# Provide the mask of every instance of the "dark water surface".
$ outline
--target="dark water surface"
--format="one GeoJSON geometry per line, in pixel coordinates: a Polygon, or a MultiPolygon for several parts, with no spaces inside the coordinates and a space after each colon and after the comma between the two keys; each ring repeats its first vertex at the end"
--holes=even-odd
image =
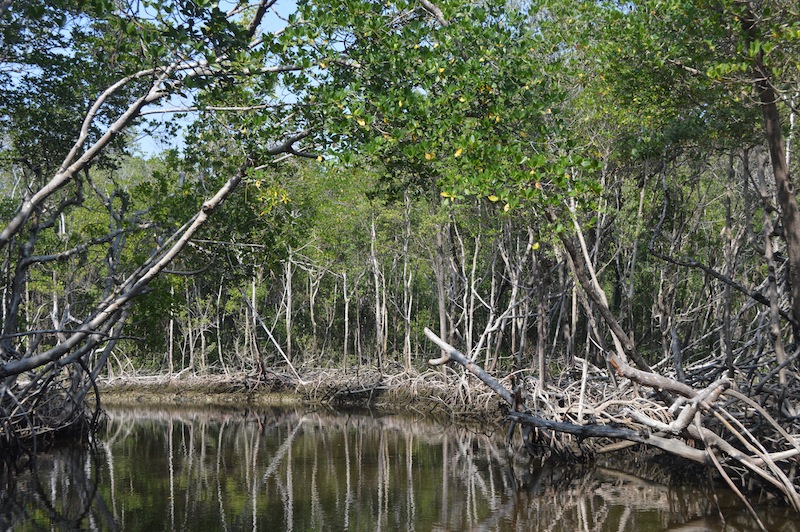
{"type": "MultiPolygon", "coordinates": [[[[651,463],[628,467],[596,467],[586,471],[529,464],[509,456],[499,437],[397,416],[377,417],[353,414],[311,413],[293,410],[109,409],[107,426],[91,450],[63,447],[41,456],[36,470],[0,471],[0,530],[185,530],[189,531],[280,530],[550,530],[554,531],[755,530],[753,522],[733,496],[717,491],[717,502],[700,478],[690,478],[694,485],[677,482],[651,463]],[[718,503],[727,525],[720,520],[718,503]]],[[[794,515],[779,508],[760,510],[768,530],[800,531],[794,515]]]]}

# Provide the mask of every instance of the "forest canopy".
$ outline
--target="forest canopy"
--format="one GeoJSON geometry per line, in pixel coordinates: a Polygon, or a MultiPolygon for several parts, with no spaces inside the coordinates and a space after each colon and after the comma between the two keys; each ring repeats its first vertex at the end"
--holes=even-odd
{"type": "Polygon", "coordinates": [[[582,360],[603,372],[613,355],[643,372],[655,371],[697,388],[725,377],[762,394],[775,416],[797,417],[793,404],[800,329],[800,218],[792,178],[797,169],[796,117],[800,98],[800,13],[794,0],[700,0],[469,2],[323,0],[234,2],[125,0],[0,1],[0,238],[3,320],[0,335],[0,395],[6,435],[67,425],[82,410],[54,406],[55,397],[82,404],[98,379],[132,372],[255,375],[313,367],[373,367],[384,373],[423,371],[433,347],[424,339],[425,326],[493,373],[529,376],[541,386],[558,386],[558,376],[582,360]]]}

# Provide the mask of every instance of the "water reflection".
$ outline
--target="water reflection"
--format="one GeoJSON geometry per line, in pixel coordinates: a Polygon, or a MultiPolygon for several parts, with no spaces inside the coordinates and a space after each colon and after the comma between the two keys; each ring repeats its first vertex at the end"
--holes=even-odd
{"type": "MultiPolygon", "coordinates": [[[[446,429],[434,424],[397,417],[379,417],[280,410],[152,410],[111,409],[105,432],[92,450],[64,447],[42,456],[35,470],[1,471],[0,529],[177,530],[634,530],[753,530],[753,523],[732,498],[718,494],[728,528],[721,523],[713,496],[701,488],[676,485],[651,465],[644,477],[617,468],[599,467],[589,472],[519,463],[509,456],[497,438],[464,429],[446,429]]],[[[762,517],[770,530],[800,530],[783,510],[773,510],[762,517]]]]}

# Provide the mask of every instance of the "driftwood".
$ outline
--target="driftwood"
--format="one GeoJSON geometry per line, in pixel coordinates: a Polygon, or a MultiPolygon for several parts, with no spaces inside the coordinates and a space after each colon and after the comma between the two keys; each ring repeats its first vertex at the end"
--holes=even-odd
{"type": "MultiPolygon", "coordinates": [[[[739,487],[754,481],[772,493],[780,494],[793,509],[800,513],[800,481],[797,477],[800,438],[795,437],[755,401],[735,389],[735,383],[725,377],[699,389],[657,373],[634,368],[615,355],[609,355],[609,363],[624,380],[612,388],[589,390],[585,371],[574,398],[560,390],[542,389],[535,379],[527,379],[524,390],[510,390],[463,354],[426,328],[425,335],[443,351],[443,356],[429,361],[433,367],[455,361],[478,378],[509,406],[506,416],[512,427],[521,426],[524,445],[532,453],[552,451],[598,453],[623,447],[620,442],[647,445],[681,458],[710,466],[739,495],[759,525],[764,528],[739,487]]],[[[592,381],[608,384],[609,378],[592,381]]]]}

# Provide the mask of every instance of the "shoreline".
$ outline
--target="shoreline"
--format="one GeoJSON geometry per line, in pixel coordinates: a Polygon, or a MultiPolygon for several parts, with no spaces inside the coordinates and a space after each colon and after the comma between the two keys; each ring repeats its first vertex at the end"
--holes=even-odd
{"type": "Polygon", "coordinates": [[[109,379],[97,379],[101,406],[167,406],[171,405],[198,406],[294,406],[314,409],[322,407],[342,411],[355,408],[375,410],[381,413],[404,413],[428,416],[447,422],[481,423],[497,427],[503,422],[501,404],[488,388],[475,382],[469,387],[435,371],[383,374],[371,368],[349,373],[338,369],[316,369],[301,375],[301,382],[287,374],[275,373],[257,378],[245,374],[226,375],[222,374],[173,376],[146,375],[109,379]]]}

